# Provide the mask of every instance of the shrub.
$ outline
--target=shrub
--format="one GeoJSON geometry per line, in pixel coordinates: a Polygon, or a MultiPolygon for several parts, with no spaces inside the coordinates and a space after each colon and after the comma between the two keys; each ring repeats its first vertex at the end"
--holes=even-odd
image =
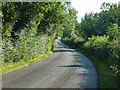
{"type": "Polygon", "coordinates": [[[103,58],[109,57],[108,56],[109,52],[108,54],[108,47],[107,46],[109,43],[108,38],[109,40],[109,36],[103,35],[105,36],[92,36],[92,38],[88,38],[88,40],[84,45],[85,48],[87,48],[88,52],[102,59],[103,58]]]}
{"type": "Polygon", "coordinates": [[[119,28],[117,24],[113,24],[108,30],[107,34],[109,35],[109,38],[112,42],[113,39],[117,39],[119,34],[118,30],[119,28]]]}

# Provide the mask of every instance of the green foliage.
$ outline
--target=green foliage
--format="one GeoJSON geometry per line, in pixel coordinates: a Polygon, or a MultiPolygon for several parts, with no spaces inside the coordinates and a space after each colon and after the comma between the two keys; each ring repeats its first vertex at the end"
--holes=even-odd
{"type": "Polygon", "coordinates": [[[114,4],[104,3],[101,7],[101,12],[99,13],[93,13],[85,14],[85,17],[83,18],[81,23],[78,23],[76,19],[78,18],[76,17],[77,11],[73,8],[72,8],[70,3],[68,2],[21,2],[2,2],[2,12],[0,12],[0,14],[2,17],[3,26],[2,27],[2,53],[0,53],[2,57],[1,62],[5,63],[10,62],[8,63],[14,64],[14,62],[30,62],[28,61],[37,57],[41,54],[45,54],[49,52],[50,51],[54,51],[55,49],[55,41],[58,36],[63,36],[62,41],[69,46],[73,48],[81,49],[84,51],[97,57],[102,61],[105,60],[105,61],[107,65],[112,67],[113,72],[116,77],[119,77],[120,71],[119,73],[120,63],[120,25],[119,20],[120,18],[119,13],[120,9],[120,5],[114,4]]]}
{"type": "Polygon", "coordinates": [[[101,37],[97,36],[92,36],[92,38],[88,38],[88,41],[84,44],[84,48],[88,48],[86,49],[89,50],[89,53],[94,55],[102,59],[108,57],[108,47],[107,46],[109,43],[108,38],[109,40],[109,36],[103,35],[105,36],[99,36],[101,37]]]}
{"type": "Polygon", "coordinates": [[[38,37],[30,36],[30,33],[32,32],[27,32],[26,34],[24,29],[20,34],[20,38],[15,42],[15,45],[13,45],[13,44],[10,40],[8,41],[4,40],[3,45],[3,59],[6,63],[6,61],[9,62],[17,62],[21,60],[25,60],[24,61],[28,60],[33,59],[39,55],[40,54],[44,54],[52,50],[52,47],[55,47],[53,42],[55,42],[51,39],[54,37],[50,36],[52,37],[48,37],[48,35],[42,35],[38,37]]]}
{"type": "Polygon", "coordinates": [[[94,18],[94,14],[92,13],[88,14],[85,14],[85,16],[81,23],[80,32],[82,32],[82,36],[84,36],[84,38],[87,38],[93,35],[96,35],[97,31],[96,28],[96,24],[97,20],[94,18]]]}
{"type": "Polygon", "coordinates": [[[117,83],[119,84],[120,82],[120,46],[120,10],[120,3],[118,6],[117,4],[103,3],[101,6],[101,12],[97,13],[91,13],[85,14],[84,18],[82,18],[81,23],[78,23],[76,22],[72,24],[66,24],[65,30],[63,36],[62,41],[69,46],[76,49],[79,49],[87,53],[96,57],[97,58],[99,58],[100,62],[106,63],[106,66],[110,68],[111,66],[111,71],[113,71],[113,74],[118,81],[117,83]],[[74,27],[71,26],[73,25],[74,27]]]}
{"type": "Polygon", "coordinates": [[[75,31],[75,26],[76,28],[75,24],[77,23],[77,19],[76,21],[77,17],[76,16],[77,12],[74,8],[70,7],[68,11],[70,12],[66,15],[66,21],[64,25],[63,37],[70,37],[68,38],[74,37],[75,33],[74,35],[75,31]]]}
{"type": "Polygon", "coordinates": [[[66,10],[70,8],[70,3],[54,2],[2,2],[2,14],[3,18],[2,37],[2,55],[3,57],[1,61],[4,62],[9,62],[11,63],[23,61],[28,61],[35,58],[41,54],[44,54],[50,51],[54,51],[56,42],[55,41],[58,36],[62,36],[63,31],[66,18],[66,17],[71,11],[66,10]]]}
{"type": "Polygon", "coordinates": [[[20,6],[16,5],[19,3],[6,2],[2,2],[2,7],[3,21],[3,25],[2,34],[6,36],[11,36],[11,33],[9,32],[11,32],[13,27],[15,24],[16,21],[17,23],[19,16],[20,18],[20,10],[21,4],[18,5],[20,6]]]}
{"type": "Polygon", "coordinates": [[[119,13],[119,6],[118,8],[117,4],[115,4],[103,3],[101,10],[101,12],[99,13],[86,13],[84,17],[84,19],[83,17],[79,26],[77,26],[78,30],[83,37],[86,38],[91,37],[93,35],[102,35],[106,34],[107,30],[111,25],[115,23],[120,23],[118,22],[119,16],[118,11],[119,13]]]}
{"type": "Polygon", "coordinates": [[[113,24],[108,30],[107,34],[109,35],[110,39],[110,40],[117,39],[119,34],[118,29],[118,25],[117,24],[113,24]]]}

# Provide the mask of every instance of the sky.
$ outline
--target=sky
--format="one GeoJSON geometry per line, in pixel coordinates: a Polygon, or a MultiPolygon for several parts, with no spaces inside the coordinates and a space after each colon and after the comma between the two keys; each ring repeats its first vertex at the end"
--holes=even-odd
{"type": "Polygon", "coordinates": [[[102,4],[102,3],[106,2],[107,3],[118,3],[120,0],[71,0],[72,7],[74,8],[78,11],[77,18],[78,22],[80,22],[82,17],[86,14],[84,13],[88,13],[93,12],[93,13],[100,12],[100,8],[102,4]]]}

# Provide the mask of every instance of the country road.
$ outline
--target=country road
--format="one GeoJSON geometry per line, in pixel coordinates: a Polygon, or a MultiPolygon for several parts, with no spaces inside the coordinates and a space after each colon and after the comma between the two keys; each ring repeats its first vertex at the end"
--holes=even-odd
{"type": "Polygon", "coordinates": [[[56,49],[53,55],[50,56],[46,58],[45,59],[24,68],[6,74],[2,76],[2,88],[97,88],[98,86],[98,76],[95,68],[93,64],[90,60],[80,53],[75,51],[75,50],[69,48],[62,43],[58,42],[60,43],[57,46],[56,44],[56,49]]]}

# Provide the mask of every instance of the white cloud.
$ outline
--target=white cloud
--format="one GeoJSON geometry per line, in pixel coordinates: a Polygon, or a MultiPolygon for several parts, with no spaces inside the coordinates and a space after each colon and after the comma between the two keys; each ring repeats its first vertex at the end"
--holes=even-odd
{"type": "Polygon", "coordinates": [[[109,3],[107,2],[112,3],[118,3],[120,0],[71,0],[71,3],[74,8],[78,11],[77,17],[79,17],[79,18],[84,16],[86,14],[84,13],[95,12],[93,13],[98,12],[100,11],[100,8],[103,2],[109,3]]]}

